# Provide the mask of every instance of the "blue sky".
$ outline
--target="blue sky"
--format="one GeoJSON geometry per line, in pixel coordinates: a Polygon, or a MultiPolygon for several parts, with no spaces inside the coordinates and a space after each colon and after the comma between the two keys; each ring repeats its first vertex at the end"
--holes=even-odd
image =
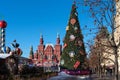
{"type": "MultiPolygon", "coordinates": [[[[0,20],[5,20],[7,23],[8,24],[6,30],[6,46],[8,46],[12,48],[11,44],[15,38],[19,44],[20,42],[20,47],[23,51],[23,55],[21,55],[27,57],[29,56],[30,46],[33,45],[34,52],[36,49],[40,42],[39,43],[40,38],[40,34],[42,34],[44,39],[44,44],[49,43],[55,44],[56,42],[56,37],[58,32],[60,34],[61,44],[66,32],[66,28],[67,24],[70,14],[71,8],[73,1],[74,0],[1,0],[0,3],[0,20]]],[[[92,26],[91,21],[91,20],[88,15],[83,6],[79,5],[78,8],[78,15],[81,27],[82,28],[86,25],[92,26]]],[[[83,30],[82,32],[83,32],[85,40],[90,37],[87,34],[88,31],[83,30]]]]}

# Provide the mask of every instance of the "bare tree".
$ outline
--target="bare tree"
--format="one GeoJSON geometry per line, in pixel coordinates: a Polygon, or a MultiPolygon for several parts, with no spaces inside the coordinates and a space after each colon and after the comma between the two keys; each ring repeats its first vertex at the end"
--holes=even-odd
{"type": "MultiPolygon", "coordinates": [[[[113,53],[115,57],[115,78],[113,79],[118,80],[118,73],[119,75],[118,68],[118,50],[120,43],[120,41],[116,43],[116,39],[115,34],[116,29],[120,26],[118,25],[116,25],[115,16],[116,18],[116,12],[118,16],[119,14],[120,16],[120,11],[119,13],[116,9],[116,3],[118,3],[114,0],[84,0],[85,2],[84,1],[85,7],[86,5],[88,9],[89,7],[89,11],[91,15],[91,16],[94,20],[95,27],[96,26],[99,28],[103,26],[106,26],[109,31],[111,35],[111,40],[109,40],[110,47],[112,47],[112,49],[114,53],[113,53]]],[[[103,45],[105,46],[104,43],[103,45]]]]}
{"type": "MultiPolygon", "coordinates": [[[[106,28],[107,27],[101,27],[101,28],[95,38],[95,42],[90,50],[91,50],[91,53],[90,53],[93,57],[95,54],[95,58],[94,59],[96,59],[97,63],[96,65],[98,74],[99,74],[99,78],[100,77],[103,75],[101,74],[105,72],[105,69],[103,63],[105,64],[105,59],[107,59],[111,60],[109,57],[108,52],[111,52],[112,54],[111,50],[108,49],[111,49],[110,45],[108,43],[109,38],[109,34],[106,28]]],[[[92,59],[94,58],[89,57],[91,58],[89,59],[94,61],[92,62],[94,62],[96,61],[92,59]]]]}

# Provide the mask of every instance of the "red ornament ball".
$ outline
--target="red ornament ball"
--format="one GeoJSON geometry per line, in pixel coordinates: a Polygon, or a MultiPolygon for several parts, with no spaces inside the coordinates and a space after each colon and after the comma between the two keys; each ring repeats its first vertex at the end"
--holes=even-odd
{"type": "Polygon", "coordinates": [[[17,55],[21,56],[22,54],[22,50],[20,48],[16,48],[17,55]]]}
{"type": "Polygon", "coordinates": [[[6,28],[7,24],[4,20],[1,20],[0,23],[0,28],[6,28]]]}

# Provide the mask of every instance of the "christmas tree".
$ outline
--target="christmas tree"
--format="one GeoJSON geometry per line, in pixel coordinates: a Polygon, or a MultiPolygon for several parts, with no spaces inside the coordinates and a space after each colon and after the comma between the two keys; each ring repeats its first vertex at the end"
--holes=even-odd
{"type": "Polygon", "coordinates": [[[84,69],[85,66],[84,65],[86,57],[86,54],[83,40],[83,36],[81,31],[79,22],[78,18],[78,14],[76,9],[76,5],[75,2],[72,6],[72,8],[69,21],[68,24],[66,28],[66,34],[64,39],[63,42],[64,43],[63,50],[61,57],[61,66],[71,70],[80,70],[84,69]]]}

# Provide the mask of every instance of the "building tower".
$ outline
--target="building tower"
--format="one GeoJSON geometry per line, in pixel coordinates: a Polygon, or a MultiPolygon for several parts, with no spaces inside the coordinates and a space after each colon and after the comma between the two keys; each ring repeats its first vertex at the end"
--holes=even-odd
{"type": "Polygon", "coordinates": [[[72,70],[76,70],[74,69],[79,70],[84,69],[84,63],[86,58],[86,54],[83,40],[83,36],[81,31],[79,22],[78,18],[78,14],[76,8],[76,3],[74,2],[72,6],[72,8],[68,24],[66,28],[66,32],[65,37],[63,43],[64,43],[63,50],[61,57],[61,66],[65,67],[66,68],[72,70]]]}
{"type": "Polygon", "coordinates": [[[40,35],[40,45],[38,47],[38,53],[42,53],[40,52],[44,53],[44,46],[45,48],[44,44],[43,35],[40,35]]]}
{"type": "Polygon", "coordinates": [[[41,35],[40,38],[40,44],[43,44],[44,40],[43,42],[43,35],[41,35]]]}
{"type": "Polygon", "coordinates": [[[0,23],[0,52],[4,53],[5,43],[5,29],[7,25],[7,23],[3,20],[1,20],[0,23]]]}
{"type": "Polygon", "coordinates": [[[56,44],[60,44],[60,35],[58,33],[57,36],[56,44]]]}
{"type": "Polygon", "coordinates": [[[57,33],[56,44],[54,47],[55,48],[54,53],[56,56],[58,61],[58,65],[60,65],[60,57],[61,59],[60,55],[61,57],[62,45],[60,43],[60,35],[58,34],[57,33]]]}

